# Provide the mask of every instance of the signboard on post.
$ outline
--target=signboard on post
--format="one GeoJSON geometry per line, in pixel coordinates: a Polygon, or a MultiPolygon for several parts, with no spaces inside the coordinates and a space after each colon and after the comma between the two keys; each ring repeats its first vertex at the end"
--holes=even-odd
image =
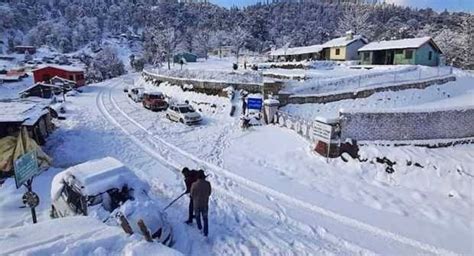
{"type": "Polygon", "coordinates": [[[15,180],[17,189],[23,185],[26,182],[32,178],[37,174],[38,174],[39,170],[37,158],[35,152],[28,152],[16,160],[14,162],[14,166],[15,180]]]}
{"type": "Polygon", "coordinates": [[[248,98],[247,101],[247,107],[248,109],[261,110],[262,108],[263,102],[262,98],[248,98]]]}
{"type": "Polygon", "coordinates": [[[331,125],[316,121],[313,126],[313,134],[316,139],[324,142],[330,144],[332,133],[332,127],[331,125]]]}
{"type": "Polygon", "coordinates": [[[313,127],[313,134],[316,140],[324,142],[327,144],[327,153],[326,158],[327,156],[327,162],[329,162],[330,150],[331,141],[332,133],[332,126],[328,124],[317,121],[315,121],[313,127]]]}

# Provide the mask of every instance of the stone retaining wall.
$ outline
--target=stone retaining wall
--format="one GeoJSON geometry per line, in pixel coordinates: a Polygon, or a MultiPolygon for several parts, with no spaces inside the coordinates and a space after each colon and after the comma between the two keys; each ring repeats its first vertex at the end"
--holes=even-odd
{"type": "Polygon", "coordinates": [[[275,95],[280,91],[283,85],[281,82],[273,81],[264,82],[263,84],[241,83],[224,82],[214,81],[204,81],[173,77],[164,76],[144,71],[143,70],[142,75],[146,81],[155,83],[157,85],[163,82],[169,82],[170,84],[180,86],[189,90],[195,91],[212,95],[218,95],[223,96],[227,95],[222,90],[228,87],[232,87],[236,90],[245,90],[251,93],[265,93],[265,95],[271,93],[275,95]]]}
{"type": "Polygon", "coordinates": [[[330,94],[326,93],[325,94],[311,95],[296,95],[289,93],[279,92],[279,100],[282,106],[289,104],[321,103],[325,103],[349,99],[366,98],[378,92],[389,91],[397,91],[411,89],[424,89],[430,86],[437,84],[442,84],[452,81],[457,80],[455,76],[450,75],[445,77],[416,82],[407,82],[396,85],[366,89],[359,90],[352,92],[346,92],[330,94]]]}
{"type": "Polygon", "coordinates": [[[474,108],[469,108],[465,109],[454,109],[430,112],[426,111],[422,112],[368,112],[340,113],[341,136],[341,140],[349,139],[354,139],[360,141],[391,141],[453,139],[474,137],[474,108]]]}

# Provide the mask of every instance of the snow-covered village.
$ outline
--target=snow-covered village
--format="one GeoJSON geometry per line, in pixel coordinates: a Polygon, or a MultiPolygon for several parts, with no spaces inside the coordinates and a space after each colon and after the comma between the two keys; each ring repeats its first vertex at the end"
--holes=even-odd
{"type": "Polygon", "coordinates": [[[0,0],[0,255],[140,255],[398,255],[474,255],[474,3],[470,0],[349,0],[277,1],[47,0],[0,0]]]}

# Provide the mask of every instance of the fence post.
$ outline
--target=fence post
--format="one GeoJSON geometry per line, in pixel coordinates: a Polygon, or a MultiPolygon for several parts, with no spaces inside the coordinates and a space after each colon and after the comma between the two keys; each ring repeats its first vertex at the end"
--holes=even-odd
{"type": "Polygon", "coordinates": [[[421,80],[421,75],[422,77],[421,73],[422,75],[422,71],[423,70],[419,69],[419,80],[421,80]]]}
{"type": "Polygon", "coordinates": [[[358,87],[360,88],[361,86],[361,77],[363,76],[359,75],[358,87]]]}

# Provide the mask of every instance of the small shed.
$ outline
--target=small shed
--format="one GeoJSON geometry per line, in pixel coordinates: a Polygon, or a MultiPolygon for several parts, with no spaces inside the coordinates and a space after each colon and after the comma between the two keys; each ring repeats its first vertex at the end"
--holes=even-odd
{"type": "Polygon", "coordinates": [[[36,97],[48,99],[60,94],[64,91],[62,87],[52,84],[41,83],[37,83],[19,92],[20,96],[23,98],[32,97],[36,97]]]}
{"type": "Polygon", "coordinates": [[[52,133],[54,126],[51,121],[51,116],[49,110],[50,100],[38,99],[20,99],[4,101],[0,101],[0,125],[0,138],[8,136],[16,136],[19,134],[21,127],[26,127],[30,137],[34,139],[39,145],[43,145],[46,141],[46,138],[52,133]]]}
{"type": "Polygon", "coordinates": [[[421,38],[415,38],[396,40],[373,42],[359,49],[359,52],[361,56],[361,64],[368,65],[389,65],[408,64],[417,65],[436,66],[440,64],[440,57],[442,53],[440,49],[432,39],[431,37],[423,37],[421,38]]]}
{"type": "Polygon", "coordinates": [[[75,81],[76,87],[85,86],[85,80],[84,73],[83,69],[77,67],[69,66],[45,65],[33,70],[34,82],[37,83],[43,82],[48,83],[52,83],[51,80],[52,78],[57,77],[72,81],[75,81]]]}
{"type": "Polygon", "coordinates": [[[14,49],[15,52],[21,54],[29,53],[30,54],[35,54],[36,52],[36,47],[32,46],[22,45],[18,45],[20,46],[15,46],[14,49]]]}
{"type": "Polygon", "coordinates": [[[183,59],[187,62],[196,62],[198,57],[197,56],[197,55],[187,52],[182,52],[184,53],[179,53],[175,55],[174,54],[173,60],[175,63],[179,63],[181,59],[183,59]]]}

